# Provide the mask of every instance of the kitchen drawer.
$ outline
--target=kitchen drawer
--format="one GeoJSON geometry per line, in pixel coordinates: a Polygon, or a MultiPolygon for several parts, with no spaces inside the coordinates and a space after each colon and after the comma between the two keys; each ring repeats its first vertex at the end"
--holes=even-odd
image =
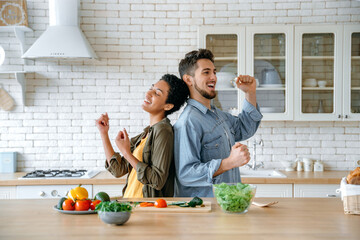
{"type": "Polygon", "coordinates": [[[320,198],[335,197],[333,196],[340,197],[340,195],[336,193],[336,189],[337,189],[341,188],[339,184],[294,184],[294,197],[297,198],[309,198],[313,197],[320,198]]]}
{"type": "Polygon", "coordinates": [[[0,199],[15,199],[16,195],[16,190],[15,186],[1,186],[0,189],[0,199]]]}
{"type": "Polygon", "coordinates": [[[93,185],[93,197],[99,192],[106,192],[111,197],[118,197],[122,196],[122,191],[125,186],[126,185],[121,184],[118,184],[114,185],[93,185]]]}
{"type": "MultiPolygon", "coordinates": [[[[19,199],[35,199],[54,198],[58,198],[66,196],[66,193],[72,189],[73,188],[77,187],[79,185],[37,185],[25,186],[19,185],[21,186],[16,186],[16,198],[19,199]]],[[[80,185],[83,187],[87,189],[90,198],[93,194],[92,187],[92,185],[80,185]]]]}
{"type": "Polygon", "coordinates": [[[293,191],[292,184],[252,184],[257,186],[256,193],[255,197],[274,197],[287,198],[291,198],[293,197],[292,194],[293,191]]]}

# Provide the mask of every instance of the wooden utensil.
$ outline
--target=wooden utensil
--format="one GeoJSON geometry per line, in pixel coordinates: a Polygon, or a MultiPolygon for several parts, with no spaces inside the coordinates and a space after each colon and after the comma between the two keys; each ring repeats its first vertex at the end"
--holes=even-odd
{"type": "Polygon", "coordinates": [[[264,203],[252,202],[253,205],[260,207],[267,207],[278,203],[278,201],[273,201],[275,202],[264,203]]]}

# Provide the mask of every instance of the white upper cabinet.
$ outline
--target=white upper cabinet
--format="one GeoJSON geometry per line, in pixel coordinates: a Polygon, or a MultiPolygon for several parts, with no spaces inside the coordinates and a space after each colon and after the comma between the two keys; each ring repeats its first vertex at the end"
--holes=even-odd
{"type": "Polygon", "coordinates": [[[199,47],[209,49],[213,52],[215,59],[215,66],[217,70],[217,97],[213,100],[213,104],[223,110],[235,114],[239,113],[242,107],[242,103],[245,97],[244,93],[235,87],[231,81],[237,76],[241,74],[245,74],[254,76],[259,84],[257,88],[257,101],[259,104],[265,120],[291,120],[293,116],[292,100],[293,84],[291,72],[292,68],[293,28],[290,26],[278,26],[267,26],[225,27],[203,27],[199,28],[199,47]]]}
{"type": "Polygon", "coordinates": [[[360,120],[360,25],[344,25],[343,63],[343,111],[342,118],[349,121],[360,120]]]}
{"type": "Polygon", "coordinates": [[[355,25],[252,25],[254,26],[228,27],[199,27],[199,47],[209,49],[214,53],[218,79],[216,88],[218,93],[213,103],[222,110],[235,114],[241,111],[244,93],[231,85],[231,79],[240,74],[247,74],[255,77],[258,81],[257,92],[257,101],[264,116],[263,120],[328,121],[355,121],[360,120],[360,25],[355,25]]]}
{"type": "MultiPolygon", "coordinates": [[[[246,74],[256,77],[259,84],[257,87],[257,101],[264,116],[264,120],[293,120],[293,99],[292,95],[293,89],[293,59],[292,55],[293,47],[293,26],[276,26],[252,26],[246,28],[246,74]]],[[[242,100],[244,94],[241,92],[242,100]]]]}
{"type": "Polygon", "coordinates": [[[199,48],[206,48],[212,51],[214,55],[215,65],[217,72],[217,82],[216,86],[217,92],[217,96],[211,101],[215,106],[227,112],[236,113],[238,112],[240,98],[238,89],[234,87],[232,80],[241,73],[245,73],[245,27],[201,27],[199,30],[199,48]]]}
{"type": "Polygon", "coordinates": [[[343,40],[342,36],[343,30],[343,26],[339,25],[322,25],[320,26],[295,26],[294,71],[295,90],[294,94],[295,110],[295,120],[325,121],[328,120],[337,120],[342,118],[342,52],[343,40]]]}

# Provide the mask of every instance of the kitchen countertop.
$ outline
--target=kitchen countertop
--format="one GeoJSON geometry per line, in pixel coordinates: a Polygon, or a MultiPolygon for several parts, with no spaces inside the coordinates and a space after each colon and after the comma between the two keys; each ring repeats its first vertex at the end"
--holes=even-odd
{"type": "MultiPolygon", "coordinates": [[[[106,171],[102,171],[92,179],[17,179],[20,177],[25,175],[25,172],[8,173],[4,173],[0,174],[0,186],[32,185],[58,185],[62,184],[66,185],[73,184],[89,184],[104,185],[121,184],[125,184],[126,180],[126,176],[119,178],[113,177],[110,173],[106,171]]],[[[331,184],[340,184],[341,178],[347,176],[349,173],[349,171],[335,171],[313,172],[298,172],[294,171],[292,172],[280,171],[288,177],[286,178],[242,178],[242,183],[263,184],[331,184]]]]}
{"type": "MultiPolygon", "coordinates": [[[[57,212],[52,208],[58,201],[54,199],[30,200],[0,200],[0,239],[68,239],[105,239],[109,240],[114,239],[205,239],[209,240],[216,239],[281,239],[359,239],[360,233],[360,215],[344,215],[341,199],[298,198],[286,198],[282,199],[266,198],[258,199],[262,202],[279,200],[279,204],[266,208],[260,208],[252,206],[247,214],[226,214],[221,211],[214,198],[204,198],[204,201],[212,201],[212,211],[208,213],[156,213],[136,212],[132,214],[128,222],[121,226],[109,225],[102,222],[96,214],[82,215],[70,215],[57,212]]],[[[184,198],[168,198],[168,200],[184,200],[184,198]]]]}

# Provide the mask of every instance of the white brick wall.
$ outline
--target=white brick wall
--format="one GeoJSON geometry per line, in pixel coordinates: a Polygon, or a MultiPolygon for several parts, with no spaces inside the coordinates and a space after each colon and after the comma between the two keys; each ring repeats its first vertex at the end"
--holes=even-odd
{"type": "MultiPolygon", "coordinates": [[[[18,171],[52,168],[71,168],[104,169],[104,155],[101,142],[94,121],[101,113],[107,111],[111,119],[110,138],[114,139],[119,129],[127,128],[131,136],[141,131],[148,122],[148,115],[142,111],[140,105],[147,88],[166,72],[177,74],[177,65],[180,58],[187,52],[197,47],[197,27],[201,25],[284,23],[288,24],[317,23],[360,23],[360,5],[359,1],[285,0],[175,0],[162,1],[138,0],[81,0],[81,27],[101,60],[72,61],[54,60],[48,62],[39,60],[30,61],[26,67],[21,57],[19,45],[13,33],[0,33],[0,43],[5,49],[7,56],[4,64],[0,70],[25,70],[35,72],[26,74],[27,79],[26,106],[21,105],[21,89],[11,74],[1,74],[0,84],[12,95],[16,102],[16,108],[10,112],[0,111],[0,151],[18,151],[18,171]]],[[[263,122],[254,138],[262,138],[265,144],[263,148],[257,147],[258,160],[264,161],[266,168],[283,168],[280,160],[292,160],[298,157],[309,157],[324,160],[326,169],[353,169],[355,160],[360,160],[360,122],[286,122],[263,122]]],[[[28,0],[29,27],[33,29],[34,33],[26,33],[26,42],[30,45],[41,35],[48,25],[48,0],[28,0]]],[[[170,117],[174,124],[180,113],[176,113],[170,117]]],[[[245,142],[252,149],[251,139],[245,142]]]]}

